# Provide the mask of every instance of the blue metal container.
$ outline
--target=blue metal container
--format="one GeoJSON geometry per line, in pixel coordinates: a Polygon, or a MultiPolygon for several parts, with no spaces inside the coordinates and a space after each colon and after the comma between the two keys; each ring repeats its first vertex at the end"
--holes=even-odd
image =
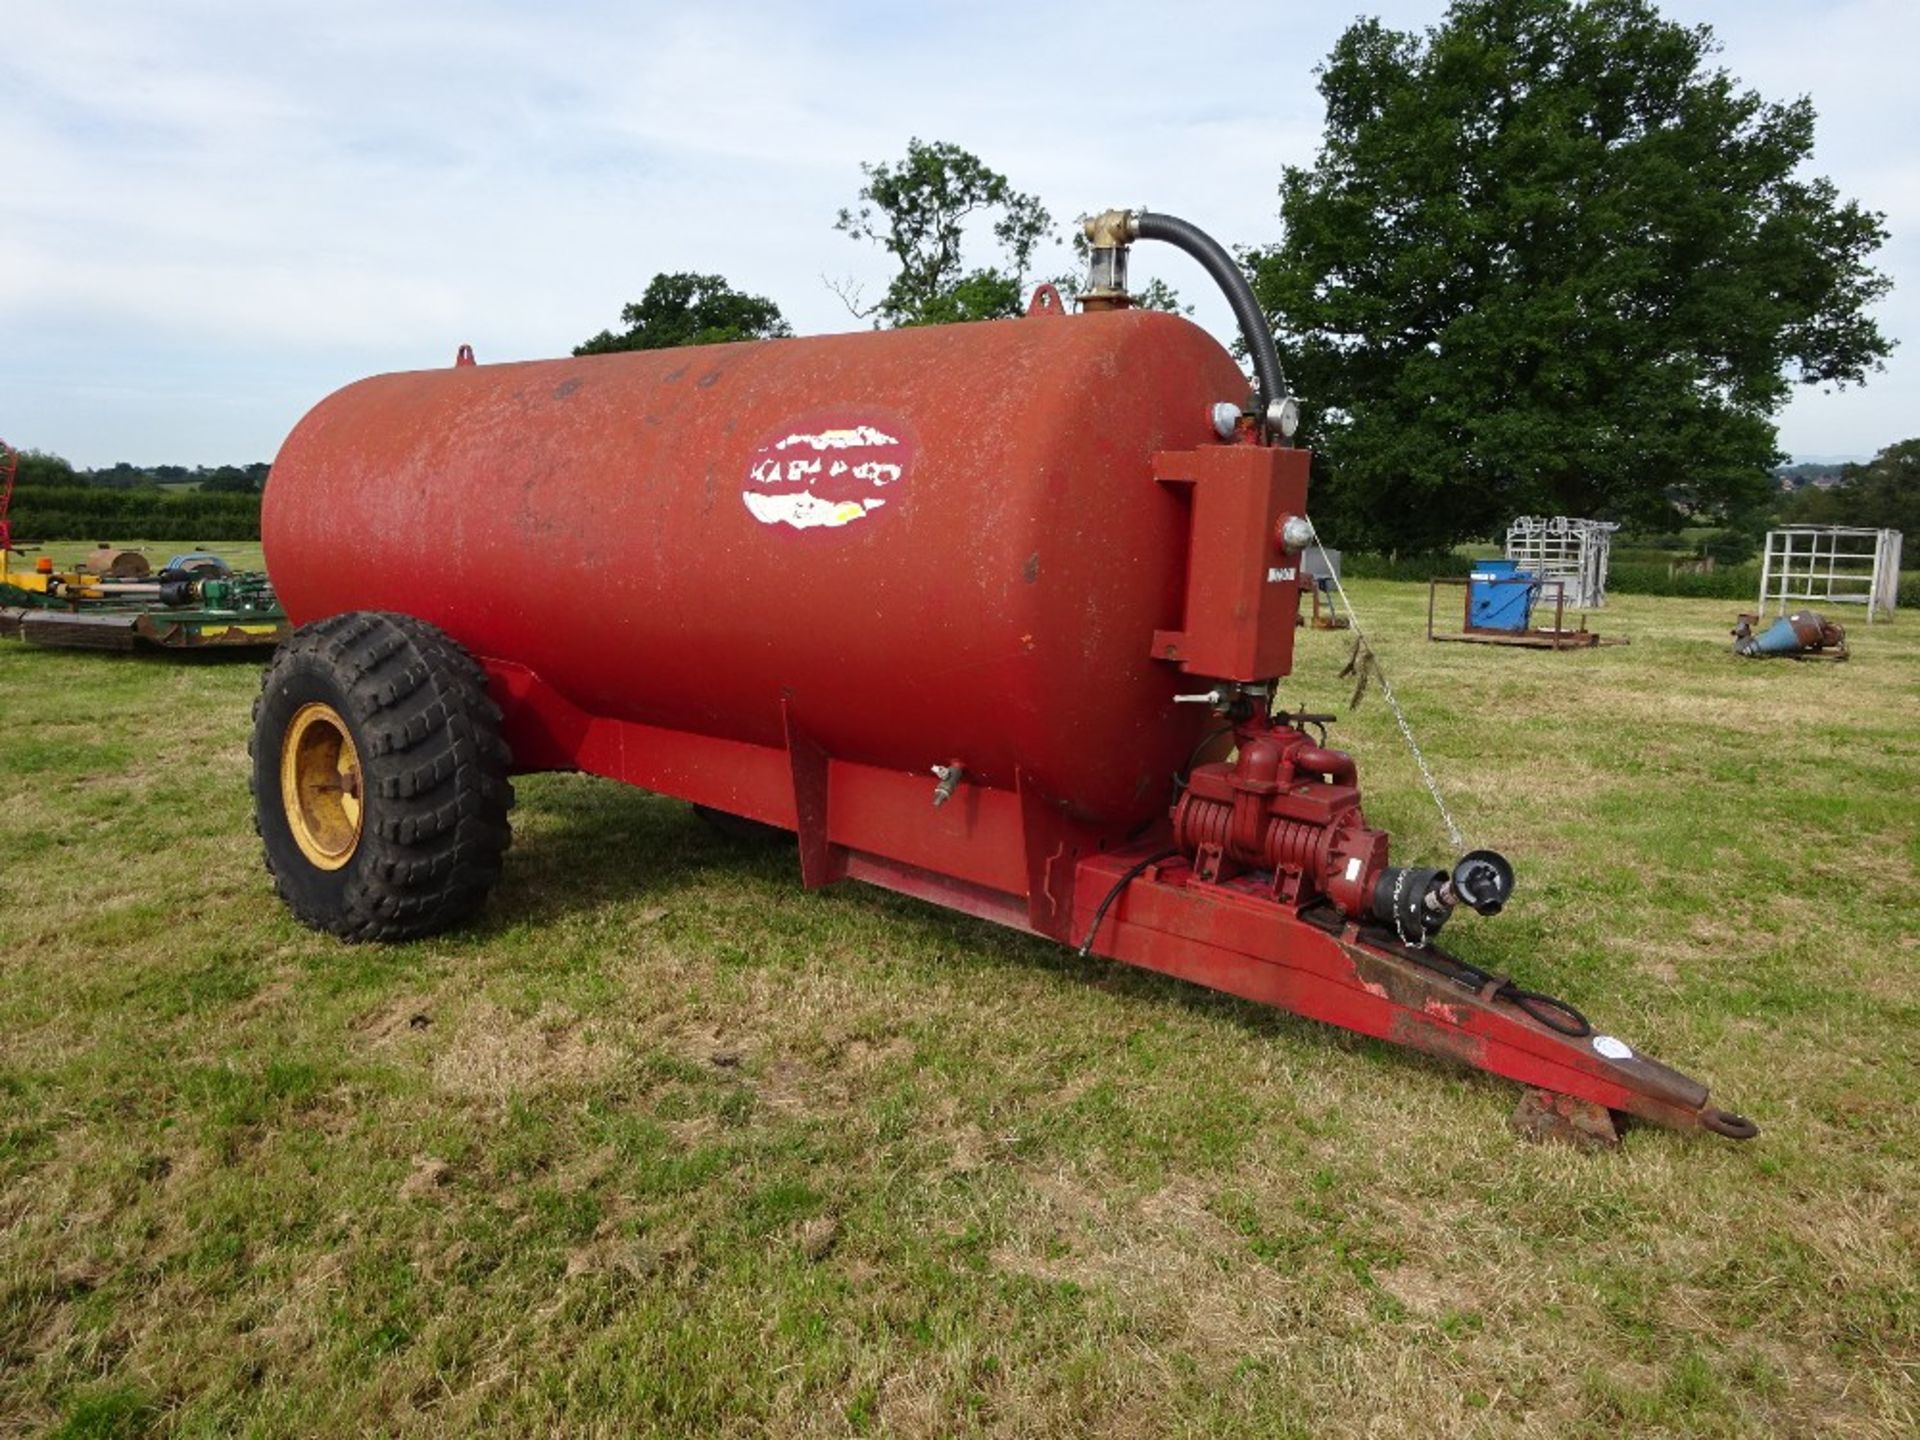
{"type": "Polygon", "coordinates": [[[1529,628],[1531,607],[1538,588],[1530,571],[1519,570],[1517,562],[1504,559],[1476,560],[1470,573],[1468,623],[1471,628],[1519,632],[1529,628]]]}

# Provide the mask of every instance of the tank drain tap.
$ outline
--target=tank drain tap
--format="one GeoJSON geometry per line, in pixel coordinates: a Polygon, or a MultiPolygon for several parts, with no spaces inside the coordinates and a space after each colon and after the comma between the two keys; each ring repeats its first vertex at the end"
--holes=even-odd
{"type": "Polygon", "coordinates": [[[939,808],[949,801],[966,774],[964,766],[958,759],[943,765],[937,764],[930,768],[937,781],[932,802],[935,808],[939,808]]]}

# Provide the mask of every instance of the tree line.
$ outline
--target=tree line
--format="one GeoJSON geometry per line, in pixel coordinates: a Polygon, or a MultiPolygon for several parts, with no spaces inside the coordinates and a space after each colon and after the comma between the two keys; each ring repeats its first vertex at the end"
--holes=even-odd
{"type": "MultiPolygon", "coordinates": [[[[1709,526],[1752,538],[1776,517],[1873,525],[1913,513],[1915,440],[1891,446],[1836,487],[1782,495],[1776,418],[1796,384],[1862,384],[1891,349],[1870,311],[1891,284],[1871,263],[1888,236],[1882,220],[1809,172],[1816,116],[1808,100],[1767,101],[1718,66],[1712,30],[1664,20],[1652,0],[1455,0],[1431,29],[1406,33],[1365,18],[1348,28],[1317,72],[1326,118],[1318,156],[1280,172],[1277,242],[1238,250],[1307,417],[1300,439],[1314,450],[1314,513],[1324,535],[1347,548],[1422,555],[1498,533],[1516,513],[1565,514],[1620,521],[1643,534],[1709,526]]],[[[1017,316],[1032,282],[1048,277],[1071,295],[1077,274],[1044,275],[1042,255],[1062,248],[1060,228],[1043,201],[958,144],[912,138],[903,157],[861,165],[862,182],[834,228],[887,256],[892,275],[873,298],[851,283],[832,285],[854,317],[879,328],[1017,316]]],[[[780,305],[711,273],[662,272],[576,355],[789,337],[780,305]]],[[[96,497],[122,487],[160,516],[162,471],[123,466],[60,493],[96,497]]],[[[254,466],[236,476],[179,472],[202,483],[180,506],[258,503],[254,466]]],[[[1188,309],[1165,284],[1136,297],[1156,309],[1188,309]]],[[[1085,240],[1069,226],[1069,253],[1083,257],[1085,240]]]]}
{"type": "Polygon", "coordinates": [[[97,469],[79,469],[61,456],[30,449],[19,454],[10,517],[13,534],[23,538],[133,538],[190,542],[258,539],[260,531],[260,498],[269,468],[266,461],[244,466],[137,466],[124,462],[97,469]]]}
{"type": "MultiPolygon", "coordinates": [[[[1808,172],[1816,117],[1809,101],[1769,102],[1719,67],[1711,28],[1670,23],[1650,0],[1456,0],[1434,28],[1404,33],[1367,18],[1348,28],[1318,72],[1326,123],[1317,159],[1281,173],[1278,243],[1238,251],[1308,416],[1300,439],[1314,450],[1314,508],[1323,533],[1350,547],[1422,555],[1499,532],[1516,513],[1555,513],[1616,520],[1647,533],[1710,525],[1751,537],[1781,511],[1776,420],[1795,383],[1862,384],[1891,348],[1869,310],[1891,283],[1870,262],[1887,237],[1883,221],[1808,172]]],[[[1054,220],[1044,205],[965,149],[913,139],[904,158],[862,166],[865,182],[835,228],[888,254],[894,275],[870,304],[852,287],[835,286],[853,313],[879,327],[1015,316],[1054,220]]],[[[791,331],[773,300],[736,291],[719,275],[664,275],[577,353],[783,336],[791,331]]],[[[1859,524],[1890,513],[1878,460],[1855,481],[1786,502],[1789,514],[1859,524]]],[[[1183,308],[1162,286],[1146,302],[1183,308]]]]}
{"type": "Polygon", "coordinates": [[[1784,523],[1852,526],[1899,530],[1907,537],[1920,537],[1920,438],[1911,438],[1883,448],[1870,462],[1842,465],[1837,482],[1830,487],[1807,486],[1794,491],[1779,506],[1778,517],[1784,523]]]}

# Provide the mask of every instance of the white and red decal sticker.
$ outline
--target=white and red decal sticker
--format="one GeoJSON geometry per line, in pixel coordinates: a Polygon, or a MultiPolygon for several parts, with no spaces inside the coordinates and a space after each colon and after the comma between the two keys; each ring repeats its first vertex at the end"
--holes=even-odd
{"type": "Polygon", "coordinates": [[[753,519],[772,527],[788,526],[796,530],[837,529],[870,523],[900,506],[915,450],[900,424],[877,418],[817,417],[782,428],[752,452],[741,498],[753,519]]]}

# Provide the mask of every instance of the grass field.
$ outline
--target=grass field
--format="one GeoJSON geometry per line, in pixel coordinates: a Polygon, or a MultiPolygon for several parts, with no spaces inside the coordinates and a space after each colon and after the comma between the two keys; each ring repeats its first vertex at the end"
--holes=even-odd
{"type": "MultiPolygon", "coordinates": [[[[1471,842],[1505,849],[1521,870],[1516,904],[1494,921],[1458,920],[1456,949],[1571,1001],[1763,1125],[1750,1145],[1641,1129],[1604,1156],[1522,1144],[1505,1127],[1513,1086],[857,887],[805,894],[789,854],[728,846],[674,802],[571,776],[523,779],[506,879],[478,927],[419,946],[348,948],[294,925],[271,895],[251,836],[243,751],[258,667],[0,649],[0,1432],[79,1436],[501,1432],[718,1435],[1912,1435],[1920,1421],[1920,1076],[1916,1075],[1920,620],[1854,629],[1855,659],[1841,666],[1738,662],[1728,652],[1729,604],[1622,598],[1595,620],[1632,646],[1559,656],[1423,643],[1424,587],[1373,582],[1354,593],[1471,842]]],[[[1443,856],[1443,835],[1377,696],[1337,726],[1401,855],[1443,856]]],[[[1288,703],[1342,706],[1343,636],[1305,633],[1288,703]]]]}
{"type": "MultiPolygon", "coordinates": [[[[263,548],[260,541],[214,541],[196,546],[185,541],[115,539],[109,542],[114,548],[129,548],[143,551],[156,569],[164,565],[169,558],[196,548],[207,550],[225,559],[234,570],[257,571],[264,569],[263,548]]],[[[51,558],[61,570],[77,563],[100,542],[55,540],[35,544],[33,550],[25,555],[16,554],[11,561],[15,567],[30,569],[33,561],[43,554],[51,558]]]]}

